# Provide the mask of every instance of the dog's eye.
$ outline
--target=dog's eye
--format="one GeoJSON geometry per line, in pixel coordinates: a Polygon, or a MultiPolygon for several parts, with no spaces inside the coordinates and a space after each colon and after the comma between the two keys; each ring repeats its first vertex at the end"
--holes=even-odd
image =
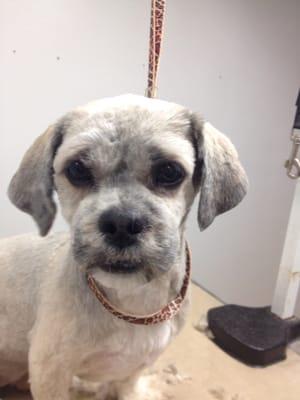
{"type": "Polygon", "coordinates": [[[65,174],[69,181],[75,186],[87,186],[92,184],[93,182],[93,177],[89,168],[86,167],[81,161],[77,160],[73,161],[71,161],[68,165],[65,171],[65,174]]]}
{"type": "Polygon", "coordinates": [[[153,180],[155,185],[169,188],[173,188],[181,183],[185,177],[185,172],[181,165],[176,162],[172,161],[163,161],[154,167],[152,172],[153,180]]]}

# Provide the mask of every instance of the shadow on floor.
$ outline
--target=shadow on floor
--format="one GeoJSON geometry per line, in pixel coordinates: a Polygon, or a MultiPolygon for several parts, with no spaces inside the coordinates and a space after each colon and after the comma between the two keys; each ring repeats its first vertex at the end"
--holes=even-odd
{"type": "Polygon", "coordinates": [[[5,388],[1,388],[0,391],[0,400],[32,400],[32,398],[29,393],[30,392],[22,392],[15,389],[11,387],[7,387],[5,388]]]}

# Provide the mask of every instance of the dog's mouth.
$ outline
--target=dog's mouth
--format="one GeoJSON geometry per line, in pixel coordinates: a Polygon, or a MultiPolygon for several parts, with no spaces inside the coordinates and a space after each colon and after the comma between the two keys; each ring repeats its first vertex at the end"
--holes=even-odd
{"type": "Polygon", "coordinates": [[[124,274],[128,274],[138,272],[141,268],[141,264],[139,263],[135,263],[127,261],[116,261],[118,262],[110,263],[104,263],[98,266],[106,272],[113,273],[124,274]]]}

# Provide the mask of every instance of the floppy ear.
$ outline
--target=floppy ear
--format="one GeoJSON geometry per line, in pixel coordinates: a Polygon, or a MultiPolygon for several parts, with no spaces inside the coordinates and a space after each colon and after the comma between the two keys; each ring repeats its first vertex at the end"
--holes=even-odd
{"type": "Polygon", "coordinates": [[[229,210],[234,207],[242,200],[246,193],[248,186],[248,182],[246,174],[238,159],[238,155],[235,148],[229,139],[223,134],[207,122],[202,123],[194,119],[194,132],[196,140],[198,164],[201,164],[200,193],[200,199],[198,211],[198,222],[201,230],[203,230],[211,224],[216,216],[229,210]]]}
{"type": "Polygon", "coordinates": [[[11,181],[8,190],[8,195],[13,204],[20,209],[33,217],[39,228],[40,235],[45,236],[51,228],[56,212],[56,206],[53,200],[53,160],[56,152],[62,141],[62,134],[56,125],[52,125],[40,136],[36,140],[26,153],[17,171],[11,181]]]}

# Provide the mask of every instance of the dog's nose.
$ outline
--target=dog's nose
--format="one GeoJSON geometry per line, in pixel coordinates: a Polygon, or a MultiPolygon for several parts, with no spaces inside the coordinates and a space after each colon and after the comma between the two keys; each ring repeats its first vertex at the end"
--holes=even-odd
{"type": "Polygon", "coordinates": [[[104,212],[101,216],[99,220],[99,229],[101,233],[105,235],[106,240],[111,244],[119,248],[124,248],[132,245],[137,242],[138,236],[146,229],[147,223],[146,218],[137,215],[137,214],[130,211],[121,211],[115,208],[113,208],[104,212]]]}

